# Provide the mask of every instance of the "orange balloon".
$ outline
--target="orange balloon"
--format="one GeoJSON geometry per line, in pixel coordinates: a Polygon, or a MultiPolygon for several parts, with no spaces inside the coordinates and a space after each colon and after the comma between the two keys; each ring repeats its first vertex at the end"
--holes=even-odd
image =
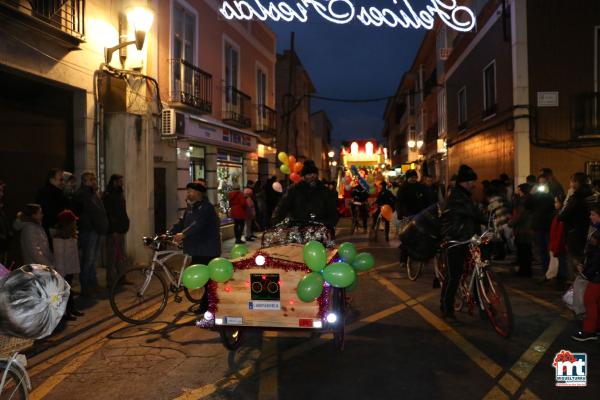
{"type": "Polygon", "coordinates": [[[303,163],[299,161],[298,161],[294,164],[294,168],[293,168],[295,173],[300,173],[303,167],[303,163]]]}
{"type": "Polygon", "coordinates": [[[291,169],[293,168],[296,162],[296,160],[295,156],[291,155],[289,155],[288,160],[288,165],[290,168],[291,169]]]}
{"type": "Polygon", "coordinates": [[[387,220],[387,221],[391,221],[393,216],[393,212],[392,207],[386,204],[381,207],[381,211],[380,212],[383,218],[387,220]]]}

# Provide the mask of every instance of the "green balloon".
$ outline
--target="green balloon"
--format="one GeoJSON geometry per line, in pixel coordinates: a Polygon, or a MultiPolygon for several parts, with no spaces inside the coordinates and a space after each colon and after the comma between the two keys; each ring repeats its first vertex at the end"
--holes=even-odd
{"type": "Polygon", "coordinates": [[[354,244],[349,242],[344,242],[339,246],[338,251],[338,255],[341,257],[342,261],[351,264],[354,260],[356,256],[357,252],[356,248],[354,244]]]}
{"type": "Polygon", "coordinates": [[[305,302],[311,302],[318,298],[322,294],[324,280],[319,272],[313,272],[304,276],[300,281],[297,288],[297,294],[300,299],[305,302]]]}
{"type": "Polygon", "coordinates": [[[310,241],[304,245],[303,252],[303,257],[304,261],[312,271],[321,271],[325,266],[327,262],[327,253],[325,248],[321,242],[315,241],[310,241]]]}
{"type": "Polygon", "coordinates": [[[198,289],[204,286],[207,282],[209,280],[210,274],[209,268],[205,265],[199,264],[189,266],[185,269],[182,275],[182,284],[188,289],[193,290],[198,289]]]}
{"type": "Polygon", "coordinates": [[[214,259],[209,262],[208,266],[210,270],[210,279],[217,282],[222,283],[227,281],[232,278],[233,274],[233,264],[228,260],[224,258],[219,257],[214,259]]]}
{"type": "Polygon", "coordinates": [[[243,244],[235,244],[232,249],[230,254],[230,258],[237,258],[245,256],[249,251],[247,246],[243,244]]]}
{"type": "Polygon", "coordinates": [[[355,259],[352,265],[356,271],[367,271],[374,267],[375,261],[372,254],[365,252],[358,254],[355,259]]]}
{"type": "Polygon", "coordinates": [[[291,171],[288,165],[283,164],[283,165],[280,166],[280,170],[283,174],[288,175],[292,172],[291,171]]]}
{"type": "Polygon", "coordinates": [[[349,264],[342,262],[331,264],[324,269],[323,274],[324,279],[332,286],[339,288],[344,288],[350,286],[356,279],[356,273],[352,267],[349,264]]]}

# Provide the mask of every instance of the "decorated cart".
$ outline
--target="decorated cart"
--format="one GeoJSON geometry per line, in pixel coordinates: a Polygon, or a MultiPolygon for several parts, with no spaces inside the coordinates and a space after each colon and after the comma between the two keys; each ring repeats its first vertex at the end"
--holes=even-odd
{"type": "Polygon", "coordinates": [[[184,273],[183,283],[192,289],[204,284],[208,294],[208,309],[197,324],[202,327],[218,330],[225,347],[233,351],[239,346],[245,329],[282,330],[301,330],[317,333],[333,332],[335,346],[341,352],[344,347],[344,331],[346,304],[346,292],[354,289],[357,284],[357,272],[373,268],[374,258],[368,253],[357,254],[353,243],[344,243],[336,248],[327,227],[319,224],[312,224],[300,227],[284,223],[263,234],[261,248],[251,253],[243,246],[233,247],[231,260],[220,258],[212,260],[208,266],[198,265],[188,267],[184,273]]]}

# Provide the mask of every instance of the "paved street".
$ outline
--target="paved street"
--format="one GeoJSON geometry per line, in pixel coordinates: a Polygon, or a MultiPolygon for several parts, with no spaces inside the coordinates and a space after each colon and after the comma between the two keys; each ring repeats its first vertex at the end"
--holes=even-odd
{"type": "Polygon", "coordinates": [[[303,333],[246,331],[241,349],[231,353],[222,346],[217,333],[194,327],[195,316],[188,302],[170,303],[157,322],[140,326],[130,326],[112,317],[83,334],[61,341],[31,358],[29,366],[34,388],[32,399],[388,399],[418,399],[433,398],[456,399],[518,399],[598,398],[600,394],[600,347],[598,343],[575,343],[568,337],[576,327],[560,301],[562,292],[551,286],[541,286],[533,280],[511,277],[508,264],[495,267],[508,288],[515,315],[515,331],[509,339],[499,338],[487,321],[462,313],[458,315],[464,326],[452,328],[439,318],[439,289],[432,289],[433,270],[429,265],[417,282],[410,282],[397,263],[397,242],[368,243],[363,233],[350,237],[344,220],[338,235],[338,242],[349,240],[375,255],[378,268],[360,276],[359,287],[352,295],[346,328],[346,348],[343,354],[337,354],[330,336],[310,337],[303,333]],[[587,353],[589,370],[587,388],[555,388],[552,358],[561,349],[587,353]]]}

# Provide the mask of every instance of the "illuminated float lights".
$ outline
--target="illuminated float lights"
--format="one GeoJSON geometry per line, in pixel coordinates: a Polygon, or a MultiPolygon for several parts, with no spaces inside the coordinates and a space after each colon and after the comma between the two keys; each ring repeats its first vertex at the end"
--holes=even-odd
{"type": "Polygon", "coordinates": [[[460,32],[468,32],[474,30],[476,23],[476,17],[470,8],[458,5],[457,0],[430,0],[430,4],[416,12],[409,0],[390,0],[395,7],[387,8],[368,7],[364,6],[356,7],[351,0],[301,0],[294,3],[281,1],[275,2],[269,2],[261,0],[224,0],[219,10],[223,17],[229,20],[257,20],[264,21],[268,20],[290,22],[296,21],[306,23],[309,18],[308,14],[311,9],[326,21],[337,24],[347,24],[355,20],[366,26],[414,29],[424,28],[430,30],[434,27],[436,16],[449,27],[460,32]]]}

